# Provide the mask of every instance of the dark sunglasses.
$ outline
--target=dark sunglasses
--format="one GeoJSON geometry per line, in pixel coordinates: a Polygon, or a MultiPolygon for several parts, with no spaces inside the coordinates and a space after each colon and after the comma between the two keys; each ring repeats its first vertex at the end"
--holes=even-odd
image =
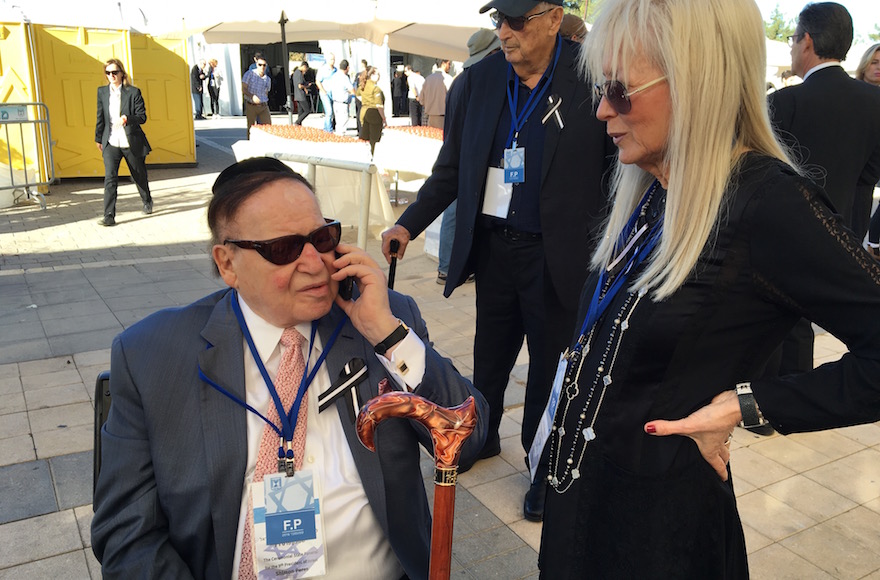
{"type": "Polygon", "coordinates": [[[628,114],[632,108],[630,97],[666,79],[665,75],[660,77],[630,91],[627,90],[625,85],[618,80],[608,81],[603,84],[595,84],[594,89],[598,99],[605,98],[609,105],[619,114],[628,114]]]}
{"type": "Polygon", "coordinates": [[[541,16],[555,9],[554,8],[550,8],[541,12],[527,16],[512,17],[498,11],[495,11],[490,14],[490,18],[495,28],[500,29],[505,19],[512,31],[521,31],[527,22],[533,19],[541,16]]]}
{"type": "Polygon", "coordinates": [[[105,70],[105,74],[111,76],[115,76],[122,73],[121,72],[121,71],[117,69],[118,70],[105,70]]]}
{"type": "Polygon", "coordinates": [[[267,65],[267,63],[259,63],[255,66],[260,67],[266,67],[267,65]]]}
{"type": "Polygon", "coordinates": [[[233,244],[241,248],[254,250],[269,262],[279,266],[290,264],[298,259],[307,243],[312,244],[318,252],[322,253],[331,251],[337,246],[341,238],[341,222],[324,218],[327,224],[306,235],[295,234],[264,241],[253,241],[226,239],[223,244],[233,244]]]}

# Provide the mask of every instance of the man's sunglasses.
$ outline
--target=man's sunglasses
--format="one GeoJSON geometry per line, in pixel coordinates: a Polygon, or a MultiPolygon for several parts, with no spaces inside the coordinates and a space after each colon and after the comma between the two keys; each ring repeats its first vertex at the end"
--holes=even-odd
{"type": "Polygon", "coordinates": [[[121,71],[117,69],[115,70],[105,70],[105,74],[109,76],[115,76],[121,73],[121,71]]]}
{"type": "Polygon", "coordinates": [[[257,67],[265,68],[267,65],[267,63],[257,63],[257,67]]]}
{"type": "Polygon", "coordinates": [[[322,253],[331,251],[339,244],[341,237],[341,225],[339,221],[331,220],[325,218],[326,224],[306,235],[295,234],[264,241],[253,241],[226,239],[223,244],[233,244],[241,248],[254,250],[269,262],[279,266],[290,264],[298,259],[307,243],[312,244],[318,252],[322,253]]]}
{"type": "Polygon", "coordinates": [[[500,29],[504,21],[506,20],[511,30],[516,31],[521,31],[527,22],[533,19],[541,16],[555,9],[553,7],[546,10],[527,16],[512,17],[498,11],[495,11],[490,14],[490,18],[495,28],[500,29]]]}
{"type": "Polygon", "coordinates": [[[610,106],[619,114],[628,114],[632,108],[630,97],[649,88],[654,85],[666,79],[665,75],[660,77],[630,91],[627,90],[625,85],[618,80],[608,81],[603,84],[597,84],[593,87],[599,100],[604,97],[610,106]]]}

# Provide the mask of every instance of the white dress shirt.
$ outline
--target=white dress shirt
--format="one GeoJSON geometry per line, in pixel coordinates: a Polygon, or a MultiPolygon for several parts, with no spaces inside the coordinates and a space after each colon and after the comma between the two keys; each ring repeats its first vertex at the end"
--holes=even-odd
{"type": "Polygon", "coordinates": [[[812,68],[804,75],[803,79],[804,81],[811,75],[815,72],[822,69],[832,67],[834,66],[841,67],[840,61],[831,61],[822,63],[812,68]]]}
{"type": "Polygon", "coordinates": [[[109,144],[119,148],[129,148],[130,146],[121,118],[121,93],[122,85],[116,86],[109,84],[109,109],[111,125],[108,141],[109,144]]]}
{"type": "MultiPolygon", "coordinates": [[[[326,580],[357,579],[396,579],[402,577],[404,572],[369,504],[337,411],[334,404],[323,413],[318,413],[318,396],[332,385],[326,365],[322,364],[309,390],[306,444],[303,468],[314,472],[322,508],[327,574],[321,577],[326,580]]],[[[425,346],[416,334],[412,331],[395,349],[391,361],[376,355],[401,386],[411,384],[409,391],[421,382],[425,366],[425,346]],[[406,358],[406,377],[401,376],[395,366],[406,358]]],[[[274,379],[282,357],[280,339],[284,329],[273,326],[254,313],[239,295],[239,303],[255,345],[270,377],[274,379]]],[[[250,486],[253,479],[262,434],[266,424],[259,416],[247,412],[247,434],[248,454],[233,566],[233,580],[237,579],[250,486]]],[[[267,417],[272,398],[247,344],[243,338],[246,396],[246,402],[267,417]]],[[[310,346],[309,373],[324,349],[318,335],[310,346]]],[[[311,323],[296,325],[296,330],[308,340],[311,333],[311,323]]],[[[308,357],[308,350],[304,347],[304,356],[308,357]]]]}

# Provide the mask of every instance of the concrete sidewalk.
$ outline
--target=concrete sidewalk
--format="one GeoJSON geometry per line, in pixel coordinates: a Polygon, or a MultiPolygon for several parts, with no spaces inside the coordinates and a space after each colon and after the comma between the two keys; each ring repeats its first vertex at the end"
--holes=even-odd
{"type": "MultiPolygon", "coordinates": [[[[117,333],[159,308],[188,303],[222,286],[211,270],[204,214],[215,175],[234,160],[228,145],[244,136],[243,118],[197,122],[198,168],[151,170],[150,179],[155,201],[155,214],[143,217],[134,184],[121,186],[116,228],[98,227],[103,187],[100,179],[65,180],[51,188],[46,212],[33,203],[0,211],[0,578],[99,578],[101,571],[90,550],[94,378],[109,366],[109,344],[117,333]]],[[[880,424],[813,434],[761,437],[737,429],[731,462],[755,578],[880,578],[880,424]]],[[[521,502],[528,485],[519,434],[527,357],[523,353],[512,376],[502,426],[502,455],[481,462],[460,477],[457,495],[453,573],[456,578],[536,578],[541,526],[522,519],[521,502]]],[[[396,288],[417,298],[437,348],[468,377],[473,368],[474,288],[464,285],[447,301],[436,283],[436,262],[421,252],[421,240],[416,240],[398,267],[396,288]]],[[[845,348],[833,338],[822,334],[817,340],[817,363],[837,358],[845,348]]],[[[370,240],[367,251],[378,258],[378,241],[370,240]]],[[[355,240],[356,230],[346,227],[345,240],[355,240]]],[[[431,461],[425,457],[423,474],[430,476],[431,461]]],[[[320,115],[306,121],[319,126],[320,115]]]]}

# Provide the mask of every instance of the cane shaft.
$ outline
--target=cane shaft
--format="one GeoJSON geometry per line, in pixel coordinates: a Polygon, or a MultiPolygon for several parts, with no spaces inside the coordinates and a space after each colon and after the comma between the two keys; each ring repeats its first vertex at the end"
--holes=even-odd
{"type": "Polygon", "coordinates": [[[393,290],[395,281],[397,262],[397,255],[392,255],[389,269],[388,282],[388,287],[393,290]]]}
{"type": "Polygon", "coordinates": [[[451,572],[451,558],[455,497],[455,486],[442,485],[436,484],[435,488],[433,521],[430,560],[429,580],[449,580],[451,572]]]}
{"type": "Polygon", "coordinates": [[[389,273],[388,278],[388,285],[389,289],[393,289],[394,285],[398,255],[397,254],[401,243],[396,239],[392,239],[390,242],[390,250],[391,256],[389,273]]]}

